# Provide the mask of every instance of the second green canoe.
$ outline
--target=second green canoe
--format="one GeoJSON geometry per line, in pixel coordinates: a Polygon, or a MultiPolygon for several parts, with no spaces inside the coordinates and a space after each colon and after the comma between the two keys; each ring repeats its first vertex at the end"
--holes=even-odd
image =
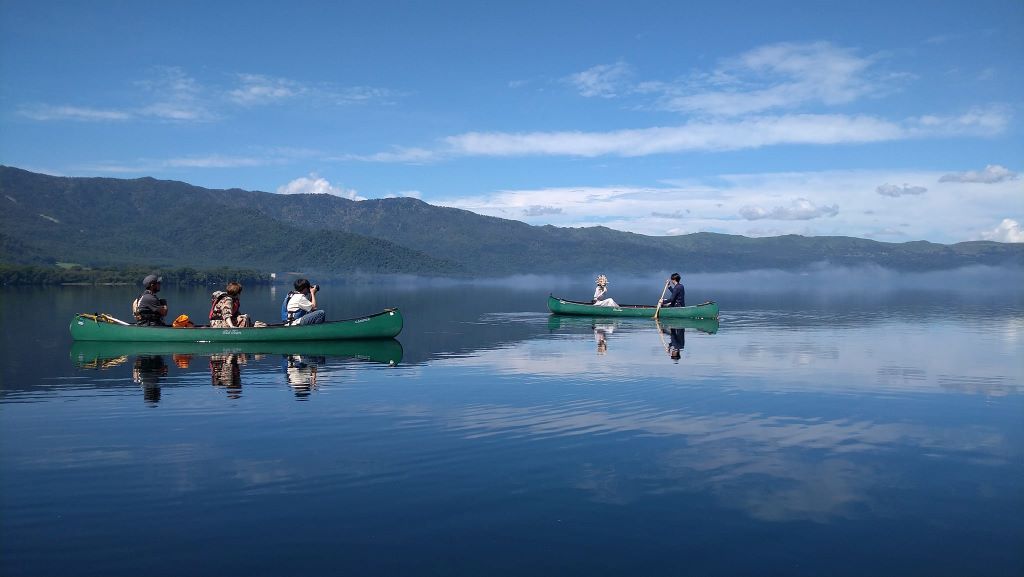
{"type": "MultiPolygon", "coordinates": [[[[616,317],[653,317],[657,306],[645,305],[621,305],[613,307],[603,306],[597,306],[587,303],[562,299],[549,295],[548,300],[548,308],[553,314],[616,317]]],[[[698,305],[682,307],[661,307],[658,313],[659,318],[694,318],[717,319],[719,315],[719,305],[712,300],[698,305]]]]}

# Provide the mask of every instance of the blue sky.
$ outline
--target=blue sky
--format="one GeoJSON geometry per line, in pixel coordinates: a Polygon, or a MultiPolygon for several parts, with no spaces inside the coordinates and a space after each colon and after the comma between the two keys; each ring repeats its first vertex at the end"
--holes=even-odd
{"type": "Polygon", "coordinates": [[[282,193],[321,192],[357,199],[403,196],[536,224],[599,225],[656,236],[706,231],[757,236],[787,234],[856,236],[886,241],[927,240],[946,243],[980,239],[1024,242],[1024,127],[1021,123],[1024,61],[1024,1],[836,2],[136,2],[0,1],[0,163],[54,175],[169,178],[211,188],[240,188],[282,193]]]}

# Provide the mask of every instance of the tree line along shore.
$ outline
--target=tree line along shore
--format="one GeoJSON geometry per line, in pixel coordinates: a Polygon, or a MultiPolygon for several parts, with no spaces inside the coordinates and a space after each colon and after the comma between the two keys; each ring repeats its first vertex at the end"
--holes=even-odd
{"type": "MultiPolygon", "coordinates": [[[[77,265],[49,266],[0,264],[0,285],[9,286],[42,285],[137,285],[147,275],[154,271],[150,268],[132,267],[118,267],[90,268],[77,265]]],[[[222,285],[230,281],[236,281],[246,285],[270,285],[274,280],[271,274],[249,269],[198,269],[187,267],[180,268],[158,268],[158,272],[163,278],[165,286],[171,284],[190,286],[211,286],[222,285]]]]}

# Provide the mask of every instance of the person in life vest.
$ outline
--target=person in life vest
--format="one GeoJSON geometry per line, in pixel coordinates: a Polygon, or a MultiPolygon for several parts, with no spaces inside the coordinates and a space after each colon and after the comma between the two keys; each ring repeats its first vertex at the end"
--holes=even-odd
{"type": "Polygon", "coordinates": [[[145,277],[142,284],[145,290],[139,298],[134,301],[132,309],[138,325],[147,326],[166,326],[163,320],[168,312],[168,307],[165,299],[160,299],[155,295],[160,291],[162,277],[155,274],[150,274],[145,277]]]}
{"type": "Polygon", "coordinates": [[[213,293],[209,315],[210,324],[211,328],[235,328],[254,326],[248,315],[239,313],[240,305],[240,294],[243,288],[239,283],[232,281],[227,284],[226,291],[217,291],[213,293]]]}
{"type": "Polygon", "coordinates": [[[326,321],[326,312],[317,308],[316,296],[319,290],[319,285],[311,285],[307,279],[301,278],[295,281],[294,286],[295,290],[289,292],[282,305],[282,321],[291,326],[318,324],[326,321]]]}

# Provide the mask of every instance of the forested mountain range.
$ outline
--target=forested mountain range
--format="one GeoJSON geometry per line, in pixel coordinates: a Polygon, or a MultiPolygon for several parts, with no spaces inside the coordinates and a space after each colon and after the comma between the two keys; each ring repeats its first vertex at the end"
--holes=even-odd
{"type": "Polygon", "coordinates": [[[0,165],[0,263],[44,265],[67,261],[88,266],[141,265],[146,266],[245,267],[271,271],[312,271],[343,274],[355,272],[448,275],[500,275],[526,273],[613,272],[649,273],[673,268],[688,272],[729,271],[766,268],[799,269],[820,262],[848,266],[874,264],[899,270],[935,270],[971,265],[1024,265],[1024,245],[979,241],[945,245],[927,242],[887,243],[848,237],[806,237],[794,235],[760,238],[712,233],[652,237],[600,227],[570,228],[532,225],[429,204],[409,197],[355,201],[328,195],[285,195],[236,189],[215,190],[167,180],[55,177],[0,165]]]}

